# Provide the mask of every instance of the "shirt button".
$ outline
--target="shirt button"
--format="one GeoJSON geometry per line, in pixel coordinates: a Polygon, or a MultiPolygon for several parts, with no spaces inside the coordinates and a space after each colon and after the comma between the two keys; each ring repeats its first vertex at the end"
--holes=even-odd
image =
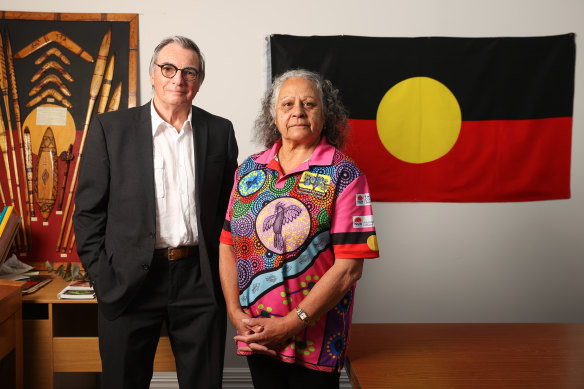
{"type": "Polygon", "coordinates": [[[142,264],[143,271],[144,269],[145,271],[149,270],[150,266],[147,264],[142,264]]]}

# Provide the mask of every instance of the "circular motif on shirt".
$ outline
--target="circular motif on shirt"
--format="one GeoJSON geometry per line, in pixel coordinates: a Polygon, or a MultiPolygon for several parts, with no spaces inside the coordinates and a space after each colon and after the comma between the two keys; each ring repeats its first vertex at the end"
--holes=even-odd
{"type": "Polygon", "coordinates": [[[254,170],[249,173],[242,178],[239,182],[238,188],[241,195],[245,197],[250,195],[258,191],[263,185],[266,179],[266,175],[263,171],[259,170],[254,170]]]}
{"type": "Polygon", "coordinates": [[[262,256],[264,263],[264,268],[269,269],[270,269],[275,267],[274,263],[275,265],[276,254],[270,251],[265,252],[262,256]]]}
{"type": "Polygon", "coordinates": [[[251,213],[254,215],[258,215],[264,207],[272,201],[277,198],[277,196],[270,192],[266,190],[265,190],[258,193],[257,196],[253,202],[252,208],[251,209],[251,213]]]}
{"type": "Polygon", "coordinates": [[[346,159],[346,158],[343,153],[338,150],[335,150],[335,152],[333,156],[333,160],[332,165],[336,166],[341,162],[346,159]]]}
{"type": "Polygon", "coordinates": [[[326,208],[322,208],[318,214],[316,215],[316,219],[318,223],[319,226],[324,229],[330,228],[331,224],[331,216],[328,212],[326,208]]]}
{"type": "Polygon", "coordinates": [[[253,244],[250,238],[245,236],[237,239],[237,253],[239,258],[242,259],[249,259],[253,253],[253,244]]]}
{"type": "Polygon", "coordinates": [[[260,255],[256,254],[254,254],[250,257],[250,261],[254,270],[254,274],[255,272],[256,274],[261,271],[265,268],[263,259],[260,255]]]}
{"type": "Polygon", "coordinates": [[[260,212],[256,220],[256,228],[257,234],[264,246],[275,253],[280,254],[293,251],[303,244],[308,236],[311,228],[311,219],[308,211],[304,204],[296,199],[289,197],[282,197],[274,200],[267,204],[260,212]]]}
{"type": "Polygon", "coordinates": [[[296,177],[293,175],[286,180],[284,185],[282,188],[278,188],[275,186],[277,180],[275,179],[270,180],[269,185],[269,191],[274,194],[277,195],[285,195],[289,193],[294,187],[296,184],[296,177]]]}
{"type": "Polygon", "coordinates": [[[345,348],[345,340],[341,333],[339,332],[330,337],[327,341],[326,346],[326,350],[330,357],[334,358],[338,358],[341,354],[345,348]]]}
{"type": "Polygon", "coordinates": [[[335,167],[331,165],[326,165],[322,166],[318,166],[312,167],[310,171],[313,173],[320,175],[325,175],[329,177],[333,177],[335,173],[335,167]]]}
{"type": "Polygon", "coordinates": [[[244,216],[238,219],[233,218],[231,225],[232,231],[236,232],[238,236],[243,236],[252,237],[254,232],[254,220],[253,216],[249,214],[245,214],[244,216]]]}
{"type": "Polygon", "coordinates": [[[238,219],[247,214],[250,208],[252,207],[253,203],[242,203],[241,198],[240,198],[234,203],[232,208],[233,212],[233,219],[238,219]]]}
{"type": "Polygon", "coordinates": [[[251,280],[254,274],[253,267],[252,263],[249,260],[243,259],[238,261],[236,265],[238,272],[238,282],[240,290],[245,288],[251,280]]]}
{"type": "Polygon", "coordinates": [[[239,168],[239,170],[238,174],[242,176],[255,169],[256,167],[255,159],[250,157],[243,161],[243,162],[239,168]]]}
{"type": "Polygon", "coordinates": [[[349,290],[336,306],[336,310],[341,314],[343,314],[348,312],[350,308],[352,300],[352,292],[353,291],[349,290]]]}
{"type": "Polygon", "coordinates": [[[337,191],[340,193],[346,187],[350,184],[359,176],[359,172],[355,165],[347,161],[342,161],[337,167],[337,183],[336,181],[337,191]]]}

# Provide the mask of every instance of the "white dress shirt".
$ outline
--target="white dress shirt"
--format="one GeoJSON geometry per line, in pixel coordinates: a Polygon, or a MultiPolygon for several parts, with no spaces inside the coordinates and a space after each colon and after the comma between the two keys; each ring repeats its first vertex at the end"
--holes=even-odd
{"type": "Polygon", "coordinates": [[[156,196],[156,248],[178,247],[198,244],[198,234],[195,203],[195,192],[194,169],[195,168],[193,130],[192,125],[192,108],[180,132],[171,125],[163,120],[157,113],[153,102],[151,104],[155,192],[156,196]]]}

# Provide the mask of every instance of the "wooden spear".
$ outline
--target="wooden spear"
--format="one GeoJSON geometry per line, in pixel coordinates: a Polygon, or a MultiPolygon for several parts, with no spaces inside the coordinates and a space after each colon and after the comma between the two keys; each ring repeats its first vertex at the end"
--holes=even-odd
{"type": "Polygon", "coordinates": [[[63,177],[62,188],[59,195],[57,203],[57,210],[62,212],[62,206],[64,195],[66,188],[67,179],[68,175],[69,167],[71,161],[74,157],[72,152],[73,148],[73,144],[70,144],[68,150],[61,153],[59,157],[65,164],[65,168],[63,177]]]}
{"type": "Polygon", "coordinates": [[[1,181],[0,184],[0,196],[2,203],[2,205],[7,205],[5,197],[3,188],[1,184],[1,181]]]}
{"type": "Polygon", "coordinates": [[[75,243],[75,234],[73,234],[70,245],[69,244],[69,248],[68,253],[71,254],[72,252],[73,247],[75,243]]]}
{"type": "Polygon", "coordinates": [[[90,95],[86,117],[75,168],[70,183],[70,188],[63,216],[62,223],[56,246],[57,253],[61,247],[61,242],[67,221],[73,217],[67,217],[76,184],[78,172],[82,156],[83,149],[96,99],[100,89],[103,78],[111,41],[111,27],[110,27],[104,37],[101,44],[92,79],[90,89],[90,95]]]}
{"type": "MultiPolygon", "coordinates": [[[[9,188],[10,201],[10,205],[14,205],[13,189],[12,187],[11,172],[9,164],[8,149],[6,131],[1,111],[0,112],[0,149],[2,153],[3,158],[5,167],[7,180],[9,188]]],[[[3,197],[3,203],[7,204],[5,199],[3,197]]]]}
{"type": "Polygon", "coordinates": [[[0,183],[0,197],[2,201],[3,206],[4,205],[7,205],[5,197],[3,188],[1,184],[1,181],[0,183]]]}
{"type": "MultiPolygon", "coordinates": [[[[100,99],[98,104],[97,115],[104,113],[109,96],[114,72],[115,64],[115,52],[110,58],[104,77],[102,86],[101,87],[100,99]]],[[[70,222],[67,228],[65,236],[62,243],[62,252],[66,252],[67,245],[72,229],[72,222],[70,222]]],[[[74,238],[69,247],[69,251],[71,251],[74,243],[74,238]]],[[[71,213],[72,215],[74,212],[74,207],[71,213]]]]}
{"type": "Polygon", "coordinates": [[[31,214],[34,218],[35,214],[35,210],[33,196],[33,173],[32,152],[30,131],[29,131],[28,127],[25,127],[23,132],[25,155],[26,177],[27,186],[29,189],[28,196],[29,194],[29,200],[31,204],[31,214]]]}
{"type": "MultiPolygon", "coordinates": [[[[11,153],[14,171],[18,204],[18,211],[23,219],[26,219],[26,210],[24,209],[22,199],[20,187],[20,180],[18,172],[18,166],[16,156],[15,144],[13,136],[10,112],[10,107],[8,93],[8,77],[6,69],[3,40],[1,33],[0,35],[0,67],[1,77],[0,81],[3,98],[5,105],[8,127],[8,138],[10,143],[11,153]]],[[[22,235],[22,241],[23,245],[18,248],[22,249],[28,249],[28,238],[25,223],[20,223],[20,228],[22,235]]]]}
{"type": "MultiPolygon", "coordinates": [[[[3,158],[5,167],[7,180],[9,188],[10,200],[10,205],[14,205],[13,193],[11,179],[11,174],[9,165],[8,152],[8,147],[7,143],[6,132],[1,112],[0,110],[0,149],[2,153],[3,158]]],[[[5,198],[3,191],[1,192],[3,204],[8,205],[5,198]]]]}
{"type": "Polygon", "coordinates": [[[114,53],[110,58],[105,74],[103,83],[101,89],[100,100],[98,106],[98,114],[104,113],[107,103],[111,89],[112,81],[114,72],[115,64],[115,60],[116,54],[114,53]]]}
{"type": "MultiPolygon", "coordinates": [[[[66,252],[67,246],[68,241],[72,231],[72,225],[73,225],[72,221],[70,221],[67,227],[66,233],[62,243],[62,247],[61,249],[63,253],[66,252]]],[[[74,232],[73,234],[73,238],[71,242],[70,248],[71,250],[74,243],[74,232]]],[[[75,210],[75,206],[74,204],[72,209],[71,214],[73,214],[75,210]]]]}
{"type": "MultiPolygon", "coordinates": [[[[34,203],[33,198],[32,179],[29,185],[26,174],[26,169],[28,169],[24,153],[24,142],[21,124],[20,109],[18,97],[18,93],[15,74],[10,36],[8,35],[6,40],[7,54],[7,59],[10,79],[12,87],[12,98],[14,113],[18,136],[19,144],[19,151],[21,162],[23,183],[27,182],[27,188],[28,196],[25,196],[27,206],[29,214],[34,217],[34,203]]],[[[30,216],[28,219],[23,213],[22,218],[29,236],[28,243],[28,247],[30,250],[32,243],[31,238],[30,216]]],[[[32,170],[32,162],[30,167],[32,170]]]]}
{"type": "Polygon", "coordinates": [[[118,110],[120,104],[121,96],[122,82],[119,82],[116,88],[115,89],[109,104],[107,111],[109,112],[118,110]]]}
{"type": "MultiPolygon", "coordinates": [[[[2,115],[0,110],[0,149],[3,156],[9,189],[10,200],[11,204],[10,205],[14,206],[13,190],[12,185],[11,173],[9,164],[8,151],[8,146],[7,142],[6,131],[2,115]]],[[[22,247],[22,243],[20,234],[17,234],[16,239],[16,244],[20,250],[22,247]]],[[[3,200],[6,205],[3,193],[2,194],[3,200]]]]}

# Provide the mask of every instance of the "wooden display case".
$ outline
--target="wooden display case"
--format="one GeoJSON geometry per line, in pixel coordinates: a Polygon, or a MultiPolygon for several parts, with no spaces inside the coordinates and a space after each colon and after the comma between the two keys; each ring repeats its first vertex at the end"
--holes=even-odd
{"type": "MultiPolygon", "coordinates": [[[[98,375],[101,371],[101,364],[98,346],[97,323],[97,303],[96,299],[88,300],[59,300],[57,295],[68,283],[59,278],[55,278],[52,282],[33,294],[24,296],[23,301],[24,375],[24,387],[34,389],[53,388],[55,380],[55,373],[94,373],[98,375]]],[[[158,347],[154,364],[154,371],[175,371],[175,363],[169,340],[163,331],[158,347]]]]}
{"type": "Polygon", "coordinates": [[[14,281],[0,280],[0,382],[3,388],[8,389],[12,388],[21,389],[23,386],[23,365],[22,326],[22,314],[21,305],[22,297],[21,292],[24,282],[14,281]]]}

